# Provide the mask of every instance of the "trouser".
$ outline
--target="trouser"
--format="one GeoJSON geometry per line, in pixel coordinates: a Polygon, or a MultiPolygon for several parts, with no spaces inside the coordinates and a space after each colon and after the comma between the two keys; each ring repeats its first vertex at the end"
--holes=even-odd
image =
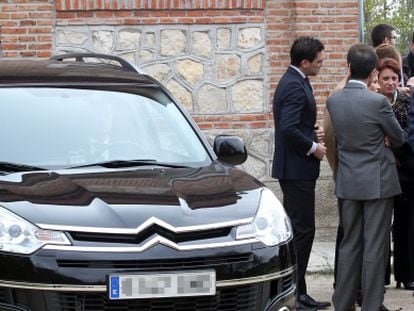
{"type": "Polygon", "coordinates": [[[359,285],[361,284],[363,300],[362,311],[370,311],[379,310],[384,298],[384,276],[388,259],[389,249],[389,236],[393,204],[393,198],[370,200],[350,200],[340,199],[339,209],[340,223],[342,226],[344,235],[339,247],[338,256],[338,260],[337,275],[333,297],[334,306],[336,311],[349,311],[354,304],[359,285]]]}
{"type": "Polygon", "coordinates": [[[305,275],[310,255],[315,234],[315,189],[316,181],[295,181],[280,180],[280,184],[283,194],[283,205],[291,221],[294,236],[293,238],[295,246],[296,268],[297,273],[296,278],[297,292],[297,296],[307,293],[305,275]]]}

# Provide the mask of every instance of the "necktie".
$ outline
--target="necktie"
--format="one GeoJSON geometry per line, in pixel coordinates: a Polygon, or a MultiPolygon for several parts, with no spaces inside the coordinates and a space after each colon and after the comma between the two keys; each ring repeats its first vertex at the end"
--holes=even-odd
{"type": "Polygon", "coordinates": [[[307,76],[304,80],[305,80],[305,84],[309,87],[309,89],[313,94],[313,89],[307,76]]]}

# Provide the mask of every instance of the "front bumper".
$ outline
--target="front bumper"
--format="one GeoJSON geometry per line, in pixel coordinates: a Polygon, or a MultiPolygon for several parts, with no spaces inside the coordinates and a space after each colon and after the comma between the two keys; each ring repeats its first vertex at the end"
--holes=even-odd
{"type": "Polygon", "coordinates": [[[191,310],[210,311],[214,310],[279,311],[285,306],[290,309],[294,304],[295,287],[292,242],[276,247],[264,247],[260,244],[244,245],[231,248],[210,249],[187,252],[177,251],[162,245],[155,246],[143,253],[111,254],[103,253],[61,252],[42,250],[30,256],[0,255],[0,259],[3,263],[0,268],[0,311],[3,304],[11,306],[19,305],[33,311],[61,310],[65,311],[102,310],[159,310],[172,311],[191,310]],[[194,270],[195,269],[214,269],[216,273],[216,295],[200,297],[184,297],[126,300],[115,301],[108,298],[107,287],[108,274],[122,273],[194,270]]]}

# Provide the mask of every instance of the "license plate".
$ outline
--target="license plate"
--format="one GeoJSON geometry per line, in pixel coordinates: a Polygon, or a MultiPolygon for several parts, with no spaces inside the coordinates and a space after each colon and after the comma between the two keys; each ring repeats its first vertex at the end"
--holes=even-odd
{"type": "Polygon", "coordinates": [[[132,274],[128,275],[122,274],[109,276],[109,299],[129,299],[152,298],[172,297],[195,296],[215,295],[216,291],[216,275],[214,270],[201,270],[203,271],[170,272],[151,274],[132,274]]]}

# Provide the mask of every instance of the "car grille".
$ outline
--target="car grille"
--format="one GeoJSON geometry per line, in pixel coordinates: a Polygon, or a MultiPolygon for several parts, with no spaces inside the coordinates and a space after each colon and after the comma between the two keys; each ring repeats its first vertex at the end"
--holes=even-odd
{"type": "Polygon", "coordinates": [[[51,310],[70,311],[105,311],[109,310],[126,311],[195,311],[256,311],[260,285],[254,284],[255,285],[229,287],[224,289],[218,289],[215,296],[203,297],[168,298],[146,299],[136,300],[114,301],[108,299],[107,294],[84,294],[62,293],[50,294],[51,310]]]}
{"type": "Polygon", "coordinates": [[[108,243],[118,243],[139,244],[144,242],[149,238],[157,234],[175,243],[182,243],[184,242],[224,237],[229,235],[232,227],[228,227],[206,230],[175,233],[157,225],[154,225],[137,234],[120,234],[100,233],[78,232],[73,231],[69,232],[73,240],[80,241],[108,243]]]}
{"type": "Polygon", "coordinates": [[[191,258],[160,260],[127,260],[105,261],[101,261],[93,260],[95,261],[79,260],[57,260],[58,266],[64,268],[77,268],[112,269],[110,268],[119,269],[133,269],[139,271],[143,271],[155,269],[157,270],[170,269],[209,267],[226,264],[244,263],[253,261],[253,254],[239,254],[237,255],[206,257],[191,258]]]}
{"type": "Polygon", "coordinates": [[[11,291],[10,290],[5,288],[1,288],[0,291],[0,303],[8,303],[12,301],[11,295],[11,291]]]}
{"type": "Polygon", "coordinates": [[[3,310],[1,306],[20,306],[18,310],[55,311],[195,311],[261,311],[269,301],[274,301],[291,293],[294,288],[294,279],[293,274],[269,282],[246,285],[223,287],[218,287],[215,296],[205,296],[165,298],[132,300],[110,300],[107,293],[85,293],[63,292],[41,291],[33,290],[0,288],[0,310],[3,310]],[[269,291],[267,294],[266,287],[269,291]]]}
{"type": "Polygon", "coordinates": [[[282,293],[289,291],[292,287],[294,282],[294,278],[293,274],[288,275],[280,279],[280,288],[279,292],[284,292],[282,293]]]}

